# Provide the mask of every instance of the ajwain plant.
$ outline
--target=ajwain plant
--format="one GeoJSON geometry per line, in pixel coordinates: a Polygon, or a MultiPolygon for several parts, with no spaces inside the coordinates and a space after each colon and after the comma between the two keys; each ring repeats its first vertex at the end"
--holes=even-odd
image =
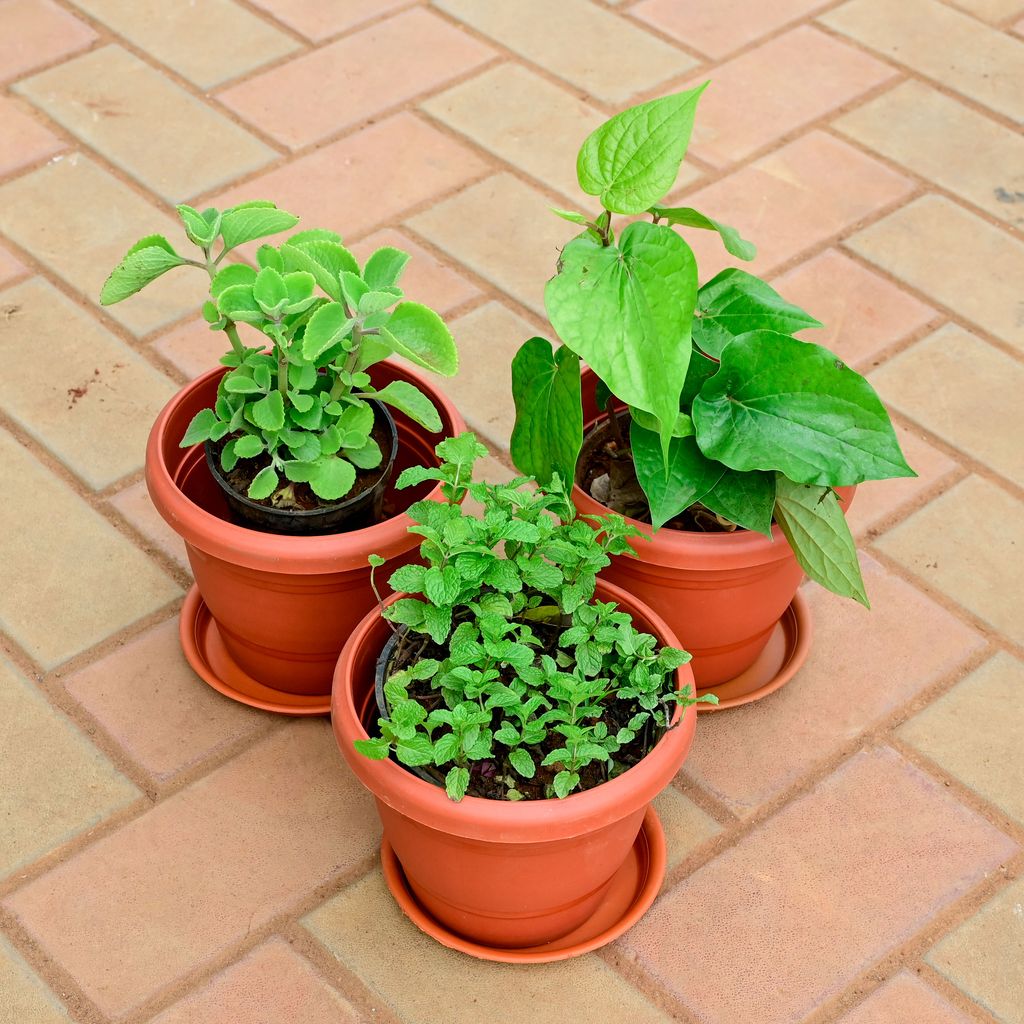
{"type": "Polygon", "coordinates": [[[688,689],[678,689],[676,670],[691,657],[636,629],[630,617],[611,602],[593,601],[597,573],[609,563],[608,554],[628,554],[636,529],[615,513],[593,518],[592,525],[577,516],[557,475],[547,487],[530,488],[527,476],[498,485],[472,482],[473,463],[487,451],[469,432],[437,445],[440,468],[409,468],[398,478],[399,487],[440,479],[444,501],[422,500],[409,508],[424,564],[400,567],[388,579],[392,589],[408,594],[385,608],[384,616],[399,627],[384,689],[389,715],[378,722],[379,735],[354,743],[361,754],[380,760],[393,754],[401,764],[427,770],[455,801],[467,794],[514,800],[559,797],[603,783],[640,761],[670,724],[676,707],[696,703],[688,689]],[[484,508],[476,517],[460,506],[466,493],[484,508]]]}
{"type": "Polygon", "coordinates": [[[261,465],[248,486],[248,496],[284,508],[295,507],[294,484],[305,482],[322,502],[338,502],[353,488],[357,470],[372,470],[382,463],[381,447],[371,435],[375,419],[372,398],[403,412],[433,432],[441,431],[441,420],[431,401],[414,385],[399,380],[377,390],[367,370],[396,352],[422,367],[450,377],[459,365],[453,338],[437,313],[419,303],[404,301],[398,282],[410,257],[394,247],[379,248],[361,267],[334,232],[322,229],[299,231],[278,246],[263,244],[256,251],[257,267],[224,261],[243,244],[296,227],[298,218],[267,201],[254,201],[223,210],[177,207],[188,238],[199,250],[199,258],[180,256],[164,236],[152,235],[137,241],[104,284],[100,301],[106,306],[126,299],[169,270],[182,266],[199,268],[209,276],[209,298],[202,310],[211,330],[225,332],[231,348],[220,361],[231,369],[220,381],[215,405],[196,414],[181,441],[181,446],[227,440],[220,449],[220,466],[228,473],[243,459],[261,465]],[[258,332],[248,345],[243,342],[238,325],[258,332]]]}
{"type": "Polygon", "coordinates": [[[736,268],[726,269],[700,287],[694,253],[675,228],[717,231],[728,253],[741,260],[754,259],[756,249],[735,230],[694,209],[660,206],[673,184],[688,145],[697,104],[704,86],[637,106],[616,115],[586,138],[577,157],[577,175],[582,190],[601,204],[597,215],[554,210],[584,229],[562,249],[555,275],[546,284],[545,303],[549,319],[564,344],[556,352],[545,338],[530,338],[512,363],[517,419],[510,452],[518,468],[545,483],[555,474],[573,480],[583,440],[580,361],[586,361],[599,377],[598,402],[605,409],[611,397],[628,408],[626,450],[655,529],[688,511],[703,510],[716,526],[754,530],[770,536],[774,518],[808,575],[835,592],[868,604],[852,538],[833,488],[871,480],[915,475],[902,455],[887,412],[870,384],[828,349],[793,338],[794,332],[822,325],[755,276],[736,268]],[[611,215],[647,215],[615,234],[611,215]]]}

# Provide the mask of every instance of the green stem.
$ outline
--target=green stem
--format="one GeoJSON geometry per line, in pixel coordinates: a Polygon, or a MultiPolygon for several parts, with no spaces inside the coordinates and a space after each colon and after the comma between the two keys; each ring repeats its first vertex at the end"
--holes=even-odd
{"type": "MultiPolygon", "coordinates": [[[[245,348],[238,335],[236,323],[227,319],[223,329],[231,344],[233,351],[240,361],[245,357],[245,348]]],[[[206,268],[211,281],[217,274],[216,262],[211,262],[208,247],[203,249],[205,264],[194,261],[188,261],[198,267],[206,268]]]]}

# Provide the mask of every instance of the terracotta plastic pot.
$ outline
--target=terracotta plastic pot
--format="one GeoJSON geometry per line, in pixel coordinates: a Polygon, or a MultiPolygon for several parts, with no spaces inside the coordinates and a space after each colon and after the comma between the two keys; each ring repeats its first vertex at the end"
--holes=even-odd
{"type": "MultiPolygon", "coordinates": [[[[166,522],[183,538],[197,585],[232,665],[270,690],[288,694],[323,695],[325,711],[338,652],[357,623],[376,602],[369,580],[368,554],[377,553],[390,561],[376,575],[382,587],[395,567],[413,559],[420,538],[407,532],[412,521],[403,513],[364,529],[323,536],[289,536],[250,530],[231,521],[223,495],[208,470],[202,444],[183,450],[178,444],[195,412],[213,404],[218,382],[225,368],[214,368],[182,389],[161,412],[149,436],[146,459],[146,480],[153,503],[166,522]]],[[[394,478],[409,465],[438,463],[433,450],[438,441],[465,429],[462,419],[447,398],[420,375],[404,367],[384,361],[373,368],[371,377],[378,388],[396,380],[412,382],[432,399],[442,418],[443,433],[434,435],[401,413],[394,413],[399,439],[394,478]]],[[[428,484],[392,493],[385,498],[401,509],[440,490],[428,484]]]]}
{"type": "MultiPolygon", "coordinates": [[[[593,914],[636,842],[649,802],[669,784],[688,754],[697,718],[693,707],[677,711],[675,723],[643,761],[618,777],[596,788],[561,799],[515,802],[468,797],[455,804],[441,788],[419,778],[392,760],[372,761],[355,752],[353,741],[367,736],[365,725],[377,719],[374,685],[376,661],[391,632],[376,609],[363,619],[343,648],[336,671],[332,702],[333,727],[340,749],[352,770],[375,797],[386,841],[394,851],[417,903],[445,928],[484,946],[514,949],[549,943],[575,930],[593,914]]],[[[598,599],[613,600],[634,617],[638,628],[656,635],[663,644],[676,645],[678,640],[664,622],[636,599],[613,585],[598,581],[598,599]]],[[[693,685],[688,664],[679,670],[680,686],[693,685]]]]}
{"type": "MultiPolygon", "coordinates": [[[[704,533],[663,528],[655,533],[648,524],[636,523],[646,536],[632,542],[638,557],[616,556],[601,576],[636,596],[666,621],[693,657],[692,666],[699,691],[704,691],[742,675],[761,655],[784,613],[793,601],[804,574],[778,525],[772,527],[772,540],[754,531],[741,530],[731,533],[704,533]]],[[[597,407],[594,391],[597,377],[588,367],[583,370],[584,422],[588,430],[603,415],[597,407]]],[[[577,509],[584,514],[605,513],[609,510],[576,485],[572,496],[577,509]]],[[[848,507],[855,488],[838,488],[848,507]]],[[[766,692],[763,679],[751,681],[766,692]]]]}

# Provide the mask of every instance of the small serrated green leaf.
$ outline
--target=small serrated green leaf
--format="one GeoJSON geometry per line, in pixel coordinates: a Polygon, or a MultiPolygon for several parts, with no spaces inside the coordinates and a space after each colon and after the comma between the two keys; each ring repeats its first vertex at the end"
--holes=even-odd
{"type": "Polygon", "coordinates": [[[284,414],[284,402],[280,391],[274,390],[252,405],[251,410],[253,421],[260,429],[267,431],[276,431],[282,429],[285,421],[284,414]]]}
{"type": "Polygon", "coordinates": [[[176,253],[167,239],[159,235],[151,235],[142,239],[130,248],[120,263],[107,278],[101,290],[100,301],[103,306],[117,303],[134,294],[167,271],[185,263],[184,259],[176,253]]]}
{"type": "Polygon", "coordinates": [[[247,491],[248,497],[254,500],[262,500],[268,498],[277,488],[279,484],[278,475],[272,466],[268,466],[259,472],[252,481],[247,491]]]}
{"type": "Polygon", "coordinates": [[[373,394],[378,400],[400,411],[432,432],[439,433],[442,429],[442,423],[438,412],[431,399],[411,383],[403,381],[394,381],[373,394]]]}
{"type": "Polygon", "coordinates": [[[447,794],[453,801],[458,802],[464,798],[468,789],[470,778],[469,772],[465,767],[455,766],[447,773],[445,784],[447,794]]]}
{"type": "Polygon", "coordinates": [[[212,427],[218,422],[218,418],[213,409],[206,408],[201,410],[194,416],[180,442],[180,447],[186,448],[209,439],[212,427]]]}
{"type": "Polygon", "coordinates": [[[371,290],[376,290],[384,286],[393,286],[397,284],[410,258],[409,254],[388,245],[375,251],[368,259],[362,273],[362,278],[371,290]]]}

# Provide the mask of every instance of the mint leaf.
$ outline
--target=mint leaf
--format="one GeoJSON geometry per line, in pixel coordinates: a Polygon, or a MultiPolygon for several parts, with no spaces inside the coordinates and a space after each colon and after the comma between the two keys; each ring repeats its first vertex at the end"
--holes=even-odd
{"type": "Polygon", "coordinates": [[[451,799],[457,802],[462,800],[468,789],[470,778],[469,772],[466,768],[455,766],[447,774],[445,782],[445,786],[447,794],[451,799]]]}
{"type": "Polygon", "coordinates": [[[511,751],[509,755],[509,760],[513,767],[519,775],[525,778],[530,779],[534,777],[536,770],[535,762],[527,750],[520,747],[511,751]]]}
{"type": "Polygon", "coordinates": [[[427,307],[414,302],[404,301],[396,306],[386,326],[379,328],[381,339],[397,352],[422,367],[445,376],[452,376],[458,371],[458,354],[450,332],[439,315],[427,307]]]}
{"type": "Polygon", "coordinates": [[[732,255],[747,262],[756,258],[756,246],[742,237],[737,229],[714,220],[692,208],[665,208],[654,206],[649,211],[656,219],[665,221],[671,225],[678,225],[716,231],[721,237],[724,247],[732,255]]]}
{"type": "Polygon", "coordinates": [[[354,748],[360,753],[369,758],[375,760],[382,760],[387,758],[390,753],[390,745],[388,741],[380,737],[363,740],[355,740],[353,743],[354,748]]]}
{"type": "Polygon", "coordinates": [[[130,248],[122,260],[105,281],[100,294],[100,303],[105,306],[117,303],[134,294],[170,269],[184,264],[185,260],[176,253],[167,239],[159,235],[151,235],[142,239],[130,248]]]}
{"type": "Polygon", "coordinates": [[[578,773],[563,770],[556,775],[553,781],[553,788],[555,793],[558,798],[565,798],[574,789],[578,786],[580,779],[578,773]]]}

